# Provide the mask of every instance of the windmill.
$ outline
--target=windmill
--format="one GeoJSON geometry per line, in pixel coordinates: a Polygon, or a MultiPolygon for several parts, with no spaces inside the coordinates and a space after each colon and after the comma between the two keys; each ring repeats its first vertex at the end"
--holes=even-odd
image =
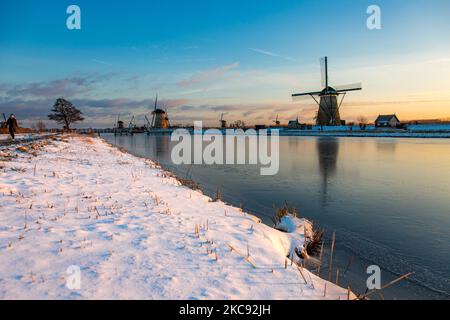
{"type": "Polygon", "coordinates": [[[227,122],[228,121],[224,120],[224,115],[222,112],[220,121],[221,125],[221,128],[224,129],[227,127],[227,122]]]}
{"type": "Polygon", "coordinates": [[[274,120],[274,122],[276,126],[280,126],[281,123],[278,119],[279,117],[277,113],[276,120],[274,120]]]}
{"type": "Polygon", "coordinates": [[[120,134],[121,136],[124,130],[124,123],[120,118],[120,113],[117,118],[117,121],[114,129],[114,133],[115,135],[120,134]]]}
{"type": "Polygon", "coordinates": [[[152,117],[151,128],[156,129],[167,129],[169,125],[168,119],[166,111],[161,109],[157,108],[158,99],[158,95],[156,95],[154,109],[152,112],[152,117]]]}
{"type": "Polygon", "coordinates": [[[132,116],[132,117],[129,123],[127,133],[126,131],[127,136],[128,134],[133,135],[134,135],[134,130],[136,126],[134,122],[135,116],[132,116]]]}
{"type": "Polygon", "coordinates": [[[124,121],[123,122],[120,118],[120,113],[117,118],[117,122],[115,126],[114,127],[114,134],[117,135],[124,135],[122,134],[128,135],[128,134],[132,135],[134,134],[134,130],[136,126],[135,121],[134,122],[135,118],[133,115],[129,123],[127,128],[125,128],[124,121]]]}
{"type": "Polygon", "coordinates": [[[321,64],[322,86],[324,87],[321,91],[317,91],[293,94],[292,96],[294,100],[307,96],[311,96],[318,105],[319,107],[317,114],[316,124],[323,126],[338,126],[342,124],[339,111],[347,92],[353,91],[362,90],[361,83],[341,86],[335,86],[331,87],[329,84],[328,71],[328,58],[325,57],[320,60],[321,64]],[[341,94],[342,98],[338,101],[341,94]],[[320,100],[317,99],[318,96],[320,100]]]}

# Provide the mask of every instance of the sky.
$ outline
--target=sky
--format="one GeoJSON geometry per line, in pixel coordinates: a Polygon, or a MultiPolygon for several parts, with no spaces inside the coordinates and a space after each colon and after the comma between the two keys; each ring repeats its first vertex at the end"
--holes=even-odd
{"type": "Polygon", "coordinates": [[[112,127],[119,116],[125,121],[135,115],[139,124],[144,124],[144,116],[153,109],[154,97],[158,93],[161,108],[167,109],[172,124],[191,124],[195,120],[203,120],[206,125],[218,125],[222,112],[229,123],[240,119],[249,124],[271,124],[278,115],[282,123],[297,117],[303,122],[312,123],[317,110],[315,102],[309,98],[293,102],[291,93],[321,89],[319,58],[326,55],[329,60],[329,74],[331,86],[361,82],[364,90],[347,94],[341,109],[341,117],[351,122],[362,116],[373,122],[378,114],[397,114],[401,120],[450,118],[450,0],[335,0],[331,1],[297,0],[191,0],[125,1],[53,0],[45,1],[2,0],[0,4],[0,112],[15,113],[21,123],[31,125],[40,119],[44,121],[57,97],[67,98],[85,114],[86,120],[77,127],[112,127]],[[79,5],[81,12],[81,30],[69,30],[66,25],[68,5],[79,5]],[[374,3],[381,9],[381,30],[367,29],[367,8],[374,3]]]}

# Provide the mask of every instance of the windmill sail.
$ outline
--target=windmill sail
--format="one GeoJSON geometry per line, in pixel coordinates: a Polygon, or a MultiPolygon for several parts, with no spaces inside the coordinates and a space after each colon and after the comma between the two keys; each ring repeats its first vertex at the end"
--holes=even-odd
{"type": "Polygon", "coordinates": [[[151,123],[146,114],[145,116],[146,124],[147,128],[151,128],[151,123]]]}
{"type": "Polygon", "coordinates": [[[158,98],[158,94],[156,94],[155,102],[154,106],[154,110],[158,109],[157,108],[158,98]]]}
{"type": "Polygon", "coordinates": [[[322,85],[323,89],[321,90],[293,94],[291,98],[295,101],[310,95],[319,106],[316,122],[318,125],[337,126],[344,124],[341,120],[339,110],[342,103],[338,103],[338,96],[346,93],[350,91],[355,91],[363,89],[361,83],[358,83],[341,86],[330,86],[328,74],[328,57],[320,58],[320,64],[322,85]]]}
{"type": "Polygon", "coordinates": [[[311,91],[313,92],[309,92],[294,94],[292,96],[293,100],[296,101],[306,97],[313,96],[317,95],[317,96],[321,94],[322,91],[311,91]]]}
{"type": "Polygon", "coordinates": [[[353,84],[343,85],[339,86],[335,86],[334,88],[337,92],[341,92],[352,91],[362,90],[362,84],[360,83],[355,83],[353,84]]]}
{"type": "Polygon", "coordinates": [[[322,87],[327,88],[328,86],[328,61],[327,57],[323,57],[320,59],[321,77],[321,81],[322,87]]]}
{"type": "Polygon", "coordinates": [[[155,124],[155,116],[157,108],[158,98],[158,94],[156,94],[154,106],[154,109],[152,113],[151,112],[152,116],[152,119],[150,123],[150,128],[153,128],[155,124]]]}

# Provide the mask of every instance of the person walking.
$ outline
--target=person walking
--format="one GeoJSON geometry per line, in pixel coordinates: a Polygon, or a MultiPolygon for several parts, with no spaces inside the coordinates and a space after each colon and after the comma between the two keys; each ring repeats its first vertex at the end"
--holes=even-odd
{"type": "Polygon", "coordinates": [[[18,126],[17,121],[14,115],[15,114],[11,114],[6,123],[9,130],[10,136],[11,134],[12,139],[15,139],[15,128],[19,127],[18,126]]]}

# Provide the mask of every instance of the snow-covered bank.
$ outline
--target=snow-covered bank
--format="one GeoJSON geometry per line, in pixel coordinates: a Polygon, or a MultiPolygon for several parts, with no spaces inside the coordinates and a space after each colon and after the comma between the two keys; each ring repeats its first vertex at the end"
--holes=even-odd
{"type": "MultiPolygon", "coordinates": [[[[69,137],[40,142],[28,147],[2,147],[0,153],[0,299],[52,299],[261,299],[347,299],[347,290],[319,278],[306,270],[286,262],[286,253],[292,250],[293,237],[259,223],[259,219],[221,202],[211,202],[210,198],[181,185],[179,181],[157,167],[151,161],[136,157],[112,147],[101,139],[84,137],[69,137]],[[81,272],[81,290],[69,290],[66,286],[68,266],[80,266],[81,272]]],[[[302,227],[295,240],[303,239],[302,227]]]]}
{"type": "Polygon", "coordinates": [[[0,134],[0,146],[3,145],[15,144],[24,142],[28,142],[41,139],[55,135],[54,133],[28,133],[22,134],[24,133],[20,133],[15,135],[15,139],[13,141],[11,138],[9,134],[0,134]]]}
{"type": "Polygon", "coordinates": [[[276,128],[281,136],[325,136],[348,137],[379,137],[402,138],[450,138],[450,124],[420,124],[416,125],[408,125],[406,130],[391,128],[377,128],[372,125],[368,125],[364,130],[358,126],[323,126],[325,127],[317,126],[313,126],[310,130],[300,129],[276,128]]]}
{"type": "MultiPolygon", "coordinates": [[[[6,141],[11,139],[10,135],[8,134],[0,134],[0,141],[6,141]]],[[[31,134],[16,134],[16,138],[19,139],[25,138],[29,136],[31,134]]]]}

